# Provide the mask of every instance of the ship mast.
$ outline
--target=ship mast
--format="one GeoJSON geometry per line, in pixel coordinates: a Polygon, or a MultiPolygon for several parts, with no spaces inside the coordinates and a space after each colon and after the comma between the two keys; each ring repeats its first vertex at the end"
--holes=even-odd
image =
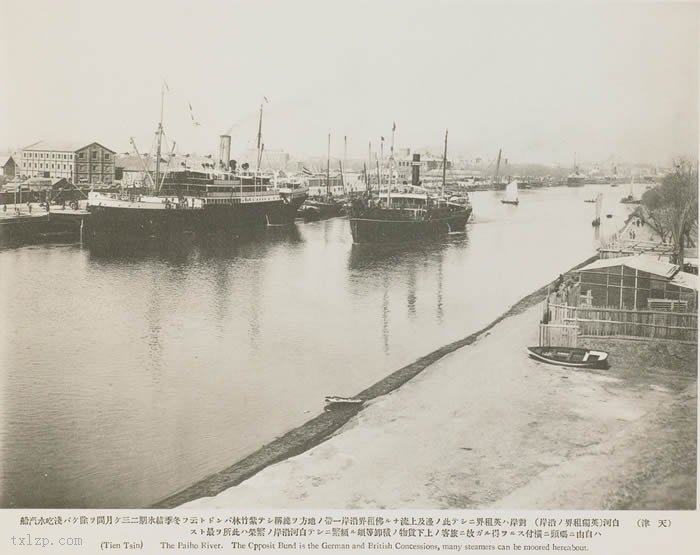
{"type": "Polygon", "coordinates": [[[381,194],[381,189],[383,181],[383,158],[384,160],[383,153],[384,142],[384,138],[382,135],[381,139],[380,148],[380,152],[379,169],[378,176],[379,190],[381,194]]]}
{"type": "Polygon", "coordinates": [[[144,174],[147,175],[155,191],[156,187],[156,183],[153,178],[151,171],[147,169],[146,165],[145,165],[142,157],[136,145],[134,138],[130,136],[130,142],[134,149],[138,157],[144,171],[144,174]]]}
{"type": "Polygon", "coordinates": [[[331,139],[331,135],[329,132],[328,136],[327,157],[327,188],[326,186],[327,192],[327,198],[329,199],[331,198],[330,175],[330,149],[331,139]]]}
{"type": "Polygon", "coordinates": [[[392,136],[390,150],[390,173],[388,187],[388,195],[387,199],[388,201],[388,205],[391,206],[391,191],[394,174],[394,144],[396,125],[393,121],[392,132],[392,136]]]}
{"type": "Polygon", "coordinates": [[[372,150],[371,141],[369,141],[368,154],[368,162],[367,169],[365,177],[366,177],[366,184],[367,192],[369,193],[371,189],[370,180],[370,174],[372,163],[372,150]]]}
{"type": "Polygon", "coordinates": [[[447,148],[448,130],[446,129],[444,145],[443,166],[442,185],[442,189],[441,193],[443,197],[445,193],[446,173],[447,152],[447,148]]]}
{"type": "Polygon", "coordinates": [[[494,186],[496,186],[499,172],[501,159],[502,149],[499,149],[499,153],[498,154],[496,168],[494,178],[494,186]]]}
{"type": "Polygon", "coordinates": [[[261,145],[261,133],[262,127],[263,107],[262,102],[260,106],[259,125],[257,137],[257,156],[256,175],[256,179],[260,168],[262,154],[261,145]]]}
{"type": "Polygon", "coordinates": [[[155,187],[155,193],[158,194],[158,185],[160,181],[159,177],[160,175],[160,170],[161,150],[163,131],[163,118],[164,106],[165,82],[163,81],[161,88],[161,102],[160,119],[157,132],[156,166],[155,187]]]}
{"type": "Polygon", "coordinates": [[[342,168],[343,166],[347,167],[347,136],[344,136],[344,147],[343,162],[341,168],[341,181],[343,189],[343,195],[347,195],[346,187],[345,185],[343,172],[342,168]]]}

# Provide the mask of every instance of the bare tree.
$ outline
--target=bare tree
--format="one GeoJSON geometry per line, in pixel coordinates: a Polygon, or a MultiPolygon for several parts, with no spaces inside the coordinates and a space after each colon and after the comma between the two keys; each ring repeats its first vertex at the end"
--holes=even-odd
{"type": "Polygon", "coordinates": [[[679,160],[674,165],[674,170],[665,177],[660,185],[644,193],[642,197],[642,202],[649,219],[649,224],[657,230],[663,238],[671,237],[674,248],[674,262],[683,268],[685,247],[695,246],[697,242],[698,208],[698,167],[685,160],[679,160]]]}

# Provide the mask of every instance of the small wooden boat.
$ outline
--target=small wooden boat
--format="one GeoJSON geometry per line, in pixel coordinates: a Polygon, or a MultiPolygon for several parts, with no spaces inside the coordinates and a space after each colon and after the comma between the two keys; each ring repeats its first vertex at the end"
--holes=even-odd
{"type": "Polygon", "coordinates": [[[580,368],[587,368],[606,369],[609,367],[608,358],[608,353],[604,351],[599,351],[580,348],[564,347],[528,347],[527,350],[530,357],[540,361],[552,364],[580,368]]]}
{"type": "Polygon", "coordinates": [[[641,204],[641,200],[637,199],[635,199],[632,194],[622,198],[619,203],[628,204],[641,204]]]}
{"type": "Polygon", "coordinates": [[[325,401],[326,405],[325,410],[330,410],[336,408],[346,407],[353,406],[360,406],[364,403],[363,399],[352,398],[348,398],[335,396],[326,396],[325,401]]]}

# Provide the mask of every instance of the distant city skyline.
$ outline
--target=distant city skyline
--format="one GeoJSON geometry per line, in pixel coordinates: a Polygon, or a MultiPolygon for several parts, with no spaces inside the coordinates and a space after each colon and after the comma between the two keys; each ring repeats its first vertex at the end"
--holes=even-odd
{"type": "Polygon", "coordinates": [[[131,135],[142,152],[149,152],[159,116],[161,86],[165,80],[165,126],[167,139],[176,141],[179,152],[217,153],[219,134],[231,131],[234,158],[255,145],[260,104],[264,107],[263,141],[268,149],[283,150],[297,157],[325,156],[328,132],[332,135],[331,155],[343,157],[343,137],[348,136],[348,157],[366,158],[370,139],[376,153],[383,134],[388,157],[392,123],[397,122],[396,146],[439,151],[447,127],[450,157],[495,158],[500,147],[512,162],[573,165],[574,152],[582,165],[613,158],[630,163],[668,164],[673,157],[698,157],[698,6],[694,4],[604,3],[527,4],[444,2],[217,2],[122,2],[118,4],[78,1],[27,3],[3,0],[0,17],[6,24],[0,42],[7,77],[0,92],[0,150],[17,149],[44,139],[97,141],[118,152],[129,151],[131,135]]]}

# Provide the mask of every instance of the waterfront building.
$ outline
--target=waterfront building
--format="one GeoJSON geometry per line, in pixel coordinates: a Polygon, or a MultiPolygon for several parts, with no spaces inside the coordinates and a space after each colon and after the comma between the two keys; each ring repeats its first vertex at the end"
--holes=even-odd
{"type": "MultiPolygon", "coordinates": [[[[414,161],[413,156],[409,156],[396,159],[396,176],[400,184],[404,182],[411,183],[414,161]]],[[[443,165],[443,159],[429,155],[420,155],[419,161],[420,175],[428,175],[428,172],[435,170],[442,171],[443,165]]],[[[452,162],[448,159],[445,163],[448,172],[452,167],[452,162]]]]}
{"type": "Polygon", "coordinates": [[[4,155],[0,157],[0,174],[10,179],[14,178],[16,174],[16,164],[14,159],[12,155],[4,155]]]}
{"type": "Polygon", "coordinates": [[[140,187],[148,185],[148,179],[145,172],[151,172],[155,171],[155,160],[148,158],[142,158],[135,154],[122,154],[115,157],[115,180],[120,183],[123,187],[140,187]]]}
{"type": "Polygon", "coordinates": [[[22,149],[21,158],[21,174],[26,177],[65,178],[76,184],[113,184],[115,177],[115,167],[114,160],[115,152],[96,142],[87,143],[39,141],[22,149]]]}
{"type": "Polygon", "coordinates": [[[684,310],[693,311],[697,309],[699,279],[697,275],[681,271],[679,266],[648,255],[637,255],[624,257],[600,259],[571,273],[579,278],[581,298],[586,298],[589,306],[626,309],[648,310],[652,308],[667,307],[672,310],[684,310]]]}

